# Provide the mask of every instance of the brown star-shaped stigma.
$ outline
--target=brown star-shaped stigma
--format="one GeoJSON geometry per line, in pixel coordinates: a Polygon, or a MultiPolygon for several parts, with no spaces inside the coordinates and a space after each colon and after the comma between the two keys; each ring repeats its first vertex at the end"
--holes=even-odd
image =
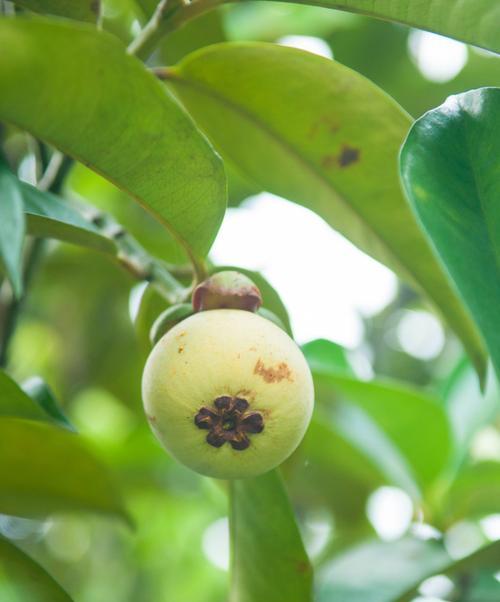
{"type": "Polygon", "coordinates": [[[213,409],[205,406],[200,409],[194,419],[196,427],[210,431],[206,437],[207,443],[218,448],[228,442],[234,450],[242,451],[250,446],[248,435],[262,432],[264,428],[264,421],[261,413],[254,411],[248,411],[249,405],[248,401],[242,398],[227,396],[220,396],[213,401],[213,409]]]}

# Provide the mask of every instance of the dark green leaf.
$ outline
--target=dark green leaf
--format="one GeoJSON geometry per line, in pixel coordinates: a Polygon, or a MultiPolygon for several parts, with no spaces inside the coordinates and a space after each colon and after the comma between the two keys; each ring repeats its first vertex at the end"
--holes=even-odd
{"type": "Polygon", "coordinates": [[[485,88],[450,97],[441,107],[427,113],[414,124],[401,153],[401,173],[409,199],[428,235],[475,319],[489,349],[496,371],[500,376],[500,324],[498,308],[500,301],[500,88],[485,88]]]}
{"type": "Polygon", "coordinates": [[[22,390],[17,383],[4,372],[0,370],[0,416],[15,417],[46,421],[48,417],[41,407],[22,390]]]}
{"type": "Polygon", "coordinates": [[[400,0],[396,2],[392,0],[342,0],[300,0],[305,4],[310,4],[350,11],[397,22],[438,33],[498,52],[500,52],[500,37],[498,33],[498,24],[500,17],[500,6],[496,0],[400,0]]]}
{"type": "Polygon", "coordinates": [[[365,78],[337,63],[309,53],[269,44],[217,44],[188,56],[176,67],[162,72],[178,96],[223,154],[227,154],[250,178],[265,189],[299,203],[313,210],[363,250],[396,271],[426,293],[461,338],[481,375],[485,372],[485,356],[483,346],[475,327],[414,218],[403,196],[397,171],[397,159],[400,147],[410,125],[410,119],[392,99],[365,78]]]}
{"type": "Polygon", "coordinates": [[[88,450],[79,436],[64,429],[44,423],[14,418],[0,418],[0,512],[23,517],[37,517],[56,512],[69,510],[88,511],[114,515],[128,519],[112,478],[105,467],[88,450]]]}
{"type": "Polygon", "coordinates": [[[34,19],[5,19],[0,22],[2,49],[0,57],[0,119],[22,127],[86,164],[128,192],[175,234],[194,256],[204,255],[210,247],[222,219],[225,207],[225,178],[220,160],[186,115],[165,92],[161,85],[136,58],[127,55],[121,43],[112,36],[81,24],[34,19]]]}
{"type": "Polygon", "coordinates": [[[39,13],[44,13],[89,22],[96,22],[99,12],[101,0],[14,0],[15,3],[31,11],[39,13]]]}
{"type": "Polygon", "coordinates": [[[109,238],[100,233],[72,204],[63,201],[57,197],[47,192],[43,192],[34,187],[23,183],[21,188],[27,220],[27,228],[30,233],[36,236],[53,238],[116,255],[117,249],[115,243],[109,238]]]}
{"type": "Polygon", "coordinates": [[[4,266],[16,296],[20,297],[22,290],[22,254],[25,231],[25,223],[23,211],[23,202],[20,189],[19,182],[0,156],[0,260],[4,266]]]}
{"type": "Polygon", "coordinates": [[[14,599],[18,600],[17,596],[21,596],[21,600],[28,602],[71,602],[71,598],[55,580],[38,564],[26,554],[6,539],[0,536],[0,576],[6,579],[12,589],[14,599]]]}
{"type": "Polygon", "coordinates": [[[230,598],[232,602],[254,602],[259,599],[268,602],[309,602],[312,598],[312,569],[305,551],[290,503],[279,475],[275,470],[259,477],[231,482],[230,520],[232,555],[232,578],[230,598]]]}

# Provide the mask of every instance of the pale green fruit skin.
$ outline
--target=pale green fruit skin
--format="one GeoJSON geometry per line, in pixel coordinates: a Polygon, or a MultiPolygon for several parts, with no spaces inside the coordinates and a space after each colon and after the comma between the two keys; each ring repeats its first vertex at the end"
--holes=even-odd
{"type": "Polygon", "coordinates": [[[314,392],[310,370],[299,348],[287,334],[273,323],[253,313],[240,310],[221,309],[197,313],[181,322],[165,334],[155,346],[148,359],[143,373],[142,392],[145,410],[152,429],[163,446],[182,463],[202,474],[223,479],[237,479],[255,476],[267,472],[282,463],[299,445],[309,424],[313,408],[314,392]],[[202,406],[212,407],[213,400],[224,395],[243,397],[250,403],[249,411],[259,411],[264,417],[264,431],[249,435],[250,445],[246,450],[235,450],[227,443],[217,449],[206,442],[207,431],[199,429],[194,423],[194,418],[202,406]]]}

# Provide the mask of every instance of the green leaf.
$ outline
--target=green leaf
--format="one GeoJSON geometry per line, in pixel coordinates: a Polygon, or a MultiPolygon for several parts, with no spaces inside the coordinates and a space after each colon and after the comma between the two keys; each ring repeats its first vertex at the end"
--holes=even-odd
{"type": "Polygon", "coordinates": [[[109,238],[100,233],[71,203],[63,201],[54,195],[47,192],[43,192],[23,182],[21,188],[26,216],[28,233],[38,236],[57,239],[114,255],[117,251],[115,243],[109,238]]]}
{"type": "Polygon", "coordinates": [[[408,536],[396,542],[383,542],[374,540],[360,544],[348,550],[326,565],[318,575],[318,585],[317,602],[330,602],[336,600],[340,602],[393,602],[399,595],[428,577],[438,572],[451,561],[442,544],[434,541],[421,541],[408,536]]]}
{"type": "Polygon", "coordinates": [[[482,517],[488,514],[500,514],[500,463],[492,461],[484,461],[464,467],[452,484],[443,503],[442,511],[444,518],[448,524],[461,518],[482,517]]]}
{"type": "Polygon", "coordinates": [[[14,0],[15,4],[19,5],[28,10],[39,13],[44,13],[68,18],[83,21],[96,23],[99,12],[101,0],[14,0]]]}
{"type": "Polygon", "coordinates": [[[493,421],[500,408],[500,399],[498,384],[492,371],[489,373],[484,392],[480,390],[477,379],[469,362],[461,361],[447,381],[444,393],[445,409],[450,421],[455,441],[455,453],[453,459],[452,471],[458,469],[469,452],[470,444],[475,434],[482,428],[493,421]]]}
{"type": "Polygon", "coordinates": [[[79,436],[64,429],[44,423],[14,418],[0,418],[0,512],[23,517],[37,517],[60,511],[88,511],[128,518],[112,478],[103,464],[90,453],[79,436]]]}
{"type": "MultiPolygon", "coordinates": [[[[500,541],[497,540],[480,548],[473,552],[458,560],[449,559],[447,563],[442,566],[438,572],[452,577],[456,575],[473,587],[475,586],[473,577],[477,574],[481,576],[487,573],[491,575],[498,572],[498,560],[500,556],[500,541]]],[[[478,598],[464,586],[464,597],[460,597],[460,602],[488,602],[487,598],[478,598]]],[[[393,602],[406,602],[413,597],[416,592],[416,586],[410,588],[393,602]]],[[[498,598],[499,590],[497,586],[496,592],[497,596],[490,599],[493,602],[498,598]]],[[[491,591],[491,587],[487,588],[491,591]]]]}
{"type": "MultiPolygon", "coordinates": [[[[373,381],[363,382],[338,370],[333,363],[329,369],[325,362],[318,365],[316,346],[305,346],[303,349],[307,359],[311,361],[317,400],[324,404],[331,404],[335,407],[335,399],[339,397],[343,400],[360,408],[373,420],[406,460],[419,485],[424,489],[436,479],[448,464],[452,450],[451,429],[444,409],[435,399],[395,382],[373,381]],[[313,361],[310,360],[312,350],[313,361]]],[[[353,423],[353,417],[347,423],[353,423]]]]}
{"type": "Polygon", "coordinates": [[[42,408],[46,414],[56,423],[73,431],[76,430],[62,410],[52,390],[42,378],[35,376],[25,381],[22,386],[22,390],[42,408]]]}
{"type": "Polygon", "coordinates": [[[15,295],[19,297],[22,292],[22,254],[25,231],[25,223],[23,211],[23,202],[18,181],[0,156],[0,260],[4,265],[15,295]]]}
{"type": "Polygon", "coordinates": [[[22,600],[33,602],[71,602],[71,598],[55,580],[38,564],[31,558],[8,540],[0,536],[0,578],[5,577],[12,588],[16,601],[19,594],[22,600]]]}
{"type": "Polygon", "coordinates": [[[231,602],[254,602],[259,599],[268,602],[307,602],[312,600],[312,569],[305,551],[290,503],[280,477],[276,471],[271,471],[263,476],[231,482],[230,521],[232,556],[232,578],[230,598],[231,602]]]}
{"type": "Polygon", "coordinates": [[[38,19],[5,19],[0,22],[2,49],[0,57],[0,119],[24,128],[89,166],[130,194],[176,235],[194,257],[207,254],[219,227],[225,210],[225,178],[221,162],[185,114],[167,94],[160,84],[135,57],[127,55],[121,43],[112,36],[82,24],[38,19]]]}
{"type": "Polygon", "coordinates": [[[500,88],[483,88],[448,98],[443,105],[427,113],[416,122],[409,134],[401,153],[401,175],[410,201],[429,237],[475,319],[489,349],[497,374],[500,375],[500,322],[498,310],[500,303],[500,88]]]}
{"type": "Polygon", "coordinates": [[[338,556],[326,566],[319,575],[318,602],[337,600],[344,602],[406,602],[413,598],[412,594],[423,580],[436,574],[444,573],[449,575],[469,573],[483,567],[498,569],[498,555],[500,551],[500,541],[494,542],[459,560],[452,560],[441,542],[429,540],[425,541],[407,536],[395,542],[384,542],[373,540],[359,545],[338,556]]]}
{"type": "Polygon", "coordinates": [[[347,375],[348,376],[356,376],[348,360],[346,349],[339,345],[331,341],[324,339],[318,339],[309,342],[302,346],[302,350],[312,371],[325,372],[333,372],[347,375]]]}
{"type": "Polygon", "coordinates": [[[20,386],[4,372],[0,370],[0,417],[14,417],[46,421],[48,420],[48,416],[40,406],[19,387],[20,386]]]}
{"type": "Polygon", "coordinates": [[[161,72],[190,112],[223,154],[229,155],[237,166],[264,189],[299,203],[315,211],[356,245],[406,278],[427,294],[461,338],[481,375],[485,372],[484,349],[475,327],[420,229],[402,193],[397,170],[398,152],[410,125],[410,119],[392,99],[364,77],[333,61],[294,49],[264,43],[237,43],[211,46],[186,57],[178,67],[161,72]]]}
{"type": "Polygon", "coordinates": [[[145,357],[148,356],[152,348],[150,337],[151,328],[158,317],[169,305],[166,301],[158,292],[152,284],[148,284],[140,283],[131,290],[129,302],[130,306],[138,310],[131,316],[138,342],[145,357]]]}
{"type": "Polygon", "coordinates": [[[496,0],[418,0],[400,0],[396,2],[392,0],[347,0],[342,1],[332,0],[299,0],[304,4],[309,4],[354,12],[396,22],[445,35],[478,46],[500,53],[500,37],[498,33],[498,24],[500,17],[500,6],[496,0]]]}
{"type": "Polygon", "coordinates": [[[333,512],[336,529],[345,531],[349,531],[366,521],[366,504],[369,494],[378,486],[390,482],[377,457],[366,455],[335,420],[330,420],[316,410],[305,437],[298,450],[284,466],[288,487],[293,491],[293,499],[309,507],[318,503],[321,508],[328,507],[333,512]]]}

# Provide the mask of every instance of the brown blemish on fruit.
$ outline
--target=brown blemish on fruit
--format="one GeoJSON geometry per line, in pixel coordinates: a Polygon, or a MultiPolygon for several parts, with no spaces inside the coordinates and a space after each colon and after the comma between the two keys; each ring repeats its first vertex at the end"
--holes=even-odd
{"type": "Polygon", "coordinates": [[[292,381],[292,377],[291,372],[288,366],[285,362],[282,362],[275,367],[268,367],[267,369],[261,359],[259,359],[256,364],[254,368],[254,373],[262,377],[264,381],[270,383],[279,382],[285,379],[292,381]]]}
{"type": "Polygon", "coordinates": [[[146,414],[147,418],[147,419],[151,424],[156,423],[156,417],[148,414],[146,414]]]}
{"type": "Polygon", "coordinates": [[[184,352],[185,347],[182,345],[178,347],[178,353],[180,354],[184,352]]]}

